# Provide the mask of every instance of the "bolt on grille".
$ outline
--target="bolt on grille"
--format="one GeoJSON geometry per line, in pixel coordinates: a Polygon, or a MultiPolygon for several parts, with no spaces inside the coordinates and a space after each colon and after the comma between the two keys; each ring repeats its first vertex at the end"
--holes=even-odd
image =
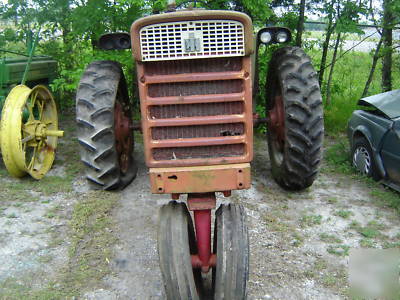
{"type": "Polygon", "coordinates": [[[234,56],[244,56],[245,52],[244,33],[244,28],[242,23],[234,20],[200,20],[196,21],[173,22],[162,23],[145,26],[140,30],[140,38],[142,61],[148,61],[183,59],[234,56]]]}

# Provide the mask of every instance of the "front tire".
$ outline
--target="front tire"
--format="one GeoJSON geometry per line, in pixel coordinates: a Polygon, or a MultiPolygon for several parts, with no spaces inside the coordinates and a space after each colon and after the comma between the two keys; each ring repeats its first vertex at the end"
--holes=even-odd
{"type": "Polygon", "coordinates": [[[371,147],[367,139],[363,137],[359,137],[354,140],[354,143],[352,149],[352,161],[353,165],[358,171],[364,175],[371,177],[376,181],[380,179],[371,147]]]}
{"type": "Polygon", "coordinates": [[[266,92],[267,97],[266,108],[268,116],[267,139],[273,177],[280,186],[288,190],[302,190],[312,185],[318,172],[321,156],[324,130],[322,100],[317,76],[310,59],[300,47],[284,47],[276,51],[273,55],[269,65],[266,92]]]}
{"type": "Polygon", "coordinates": [[[214,252],[217,257],[217,263],[215,268],[213,268],[213,278],[214,300],[241,300],[246,299],[246,288],[249,272],[249,244],[248,231],[245,222],[245,215],[244,208],[240,205],[230,204],[226,205],[222,204],[216,212],[216,216],[214,234],[214,252]]]}
{"type": "Polygon", "coordinates": [[[201,299],[202,287],[201,269],[193,269],[191,262],[191,255],[197,254],[197,248],[194,230],[192,220],[189,212],[185,204],[172,201],[161,207],[159,215],[158,238],[158,251],[160,267],[163,279],[166,295],[168,300],[183,300],[190,299],[197,300],[201,299]]]}
{"type": "Polygon", "coordinates": [[[78,127],[78,140],[81,147],[81,160],[85,166],[86,178],[93,189],[111,190],[126,187],[136,176],[137,168],[133,159],[133,149],[134,145],[132,125],[132,117],[125,79],[121,67],[117,62],[109,61],[96,61],[89,65],[82,76],[76,96],[76,119],[78,127]]]}

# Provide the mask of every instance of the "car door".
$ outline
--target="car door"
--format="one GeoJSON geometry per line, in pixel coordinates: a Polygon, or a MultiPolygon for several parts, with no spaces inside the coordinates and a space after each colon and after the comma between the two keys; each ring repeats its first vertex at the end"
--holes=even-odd
{"type": "Polygon", "coordinates": [[[400,185],[400,118],[397,118],[394,122],[392,127],[385,137],[383,143],[381,153],[384,165],[390,180],[400,185]]]}

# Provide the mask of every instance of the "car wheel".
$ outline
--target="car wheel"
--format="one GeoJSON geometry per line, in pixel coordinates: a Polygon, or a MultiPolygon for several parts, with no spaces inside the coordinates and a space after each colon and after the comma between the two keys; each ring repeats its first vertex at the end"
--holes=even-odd
{"type": "Polygon", "coordinates": [[[379,176],[371,147],[368,141],[363,137],[354,139],[354,144],[352,150],[352,163],[355,168],[360,172],[365,175],[371,177],[375,180],[380,180],[379,176]]]}

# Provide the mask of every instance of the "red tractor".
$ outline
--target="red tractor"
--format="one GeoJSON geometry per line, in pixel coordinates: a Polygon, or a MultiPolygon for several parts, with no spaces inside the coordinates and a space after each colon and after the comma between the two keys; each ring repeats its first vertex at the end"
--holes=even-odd
{"type": "MultiPolygon", "coordinates": [[[[228,198],[233,190],[249,189],[251,184],[250,164],[253,157],[253,124],[267,122],[267,137],[273,177],[281,187],[291,190],[300,190],[311,186],[318,172],[323,138],[323,114],[320,90],[316,74],[309,57],[298,47],[286,46],[275,51],[269,64],[266,91],[266,120],[260,120],[254,112],[253,91],[258,89],[257,55],[260,45],[288,43],[291,38],[290,30],[280,27],[264,27],[255,36],[251,19],[245,14],[237,12],[196,9],[185,9],[177,11],[171,6],[169,12],[141,18],[133,23],[130,33],[106,34],[99,39],[101,49],[132,49],[137,73],[141,118],[140,129],[143,134],[146,164],[149,169],[151,193],[170,194],[173,201],[161,207],[159,217],[158,248],[160,267],[168,299],[201,299],[204,295],[202,275],[212,269],[212,291],[214,299],[246,299],[246,284],[248,279],[249,243],[243,206],[235,204],[223,204],[216,210],[213,243],[211,236],[211,210],[216,208],[216,191],[228,198]],[[178,201],[183,194],[188,194],[186,203],[178,201]]],[[[133,157],[134,142],[132,112],[124,76],[120,64],[112,61],[95,61],[88,66],[82,77],[77,94],[76,103],[79,142],[81,146],[81,158],[86,167],[86,177],[90,185],[98,189],[111,190],[125,188],[135,177],[137,168],[133,157]]]]}

